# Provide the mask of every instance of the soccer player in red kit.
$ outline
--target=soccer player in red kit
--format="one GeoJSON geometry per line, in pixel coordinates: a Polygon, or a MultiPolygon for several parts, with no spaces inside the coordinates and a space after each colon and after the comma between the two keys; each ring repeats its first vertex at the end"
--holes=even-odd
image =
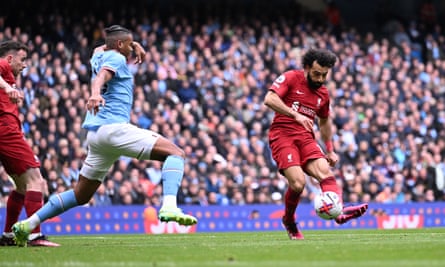
{"type": "MultiPolygon", "coordinates": [[[[40,163],[25,139],[21,127],[19,116],[18,104],[23,98],[23,93],[15,88],[16,78],[26,66],[26,60],[28,52],[27,46],[19,42],[13,41],[0,42],[0,161],[8,174],[15,181],[16,189],[12,191],[8,198],[6,209],[6,221],[3,234],[0,240],[0,246],[10,246],[15,244],[11,227],[17,221],[23,207],[29,217],[43,205],[43,198],[42,189],[45,182],[40,172],[40,163]]],[[[48,241],[46,237],[42,234],[39,227],[34,230],[28,242],[29,246],[58,246],[58,244],[48,241]]]]}
{"type": "MultiPolygon", "coordinates": [[[[331,169],[338,162],[338,155],[334,152],[332,142],[332,122],[329,116],[330,108],[330,101],[328,91],[324,85],[328,73],[334,65],[337,58],[333,53],[327,50],[309,49],[303,56],[302,60],[303,70],[292,70],[285,72],[274,81],[264,99],[264,104],[275,111],[275,116],[269,130],[269,145],[280,172],[287,178],[289,186],[285,195],[285,213],[282,220],[290,239],[305,239],[296,224],[294,215],[306,182],[305,173],[318,181],[322,191],[335,191],[341,199],[342,189],[337,186],[336,180],[331,169]],[[326,147],[326,154],[322,151],[315,138],[313,125],[317,116],[321,137],[326,147]]],[[[367,203],[344,208],[343,213],[334,220],[338,223],[342,224],[365,213],[368,207],[367,203]]]]}

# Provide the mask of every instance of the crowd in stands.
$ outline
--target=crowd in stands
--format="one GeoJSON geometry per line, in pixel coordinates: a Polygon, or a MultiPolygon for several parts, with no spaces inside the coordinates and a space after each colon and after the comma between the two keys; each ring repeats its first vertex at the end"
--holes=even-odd
{"type": "MultiPolygon", "coordinates": [[[[41,161],[42,174],[47,180],[46,196],[73,188],[86,153],[85,132],[81,127],[89,94],[89,58],[94,47],[101,42],[103,28],[112,24],[120,24],[134,30],[134,38],[143,45],[147,52],[144,62],[139,65],[129,63],[135,78],[135,100],[130,122],[142,127],[159,132],[183,148],[186,154],[185,172],[178,198],[179,205],[245,205],[255,203],[282,203],[287,181],[278,173],[268,148],[267,133],[274,113],[262,104],[263,97],[274,79],[285,70],[301,68],[301,55],[310,47],[328,48],[338,55],[339,61],[329,76],[326,86],[330,90],[334,123],[334,146],[341,159],[335,170],[338,183],[344,188],[344,202],[366,202],[395,203],[445,201],[445,35],[439,24],[424,30],[420,21],[413,21],[407,25],[396,21],[389,23],[386,34],[359,32],[353,27],[344,27],[335,35],[328,24],[319,24],[314,21],[282,18],[271,21],[253,17],[248,20],[223,20],[216,16],[210,16],[201,22],[186,16],[172,16],[165,18],[146,16],[137,19],[129,12],[122,11],[118,14],[110,12],[101,20],[89,14],[69,19],[57,13],[44,19],[38,15],[25,26],[10,27],[4,17],[0,17],[0,41],[14,39],[24,42],[30,47],[28,66],[21,75],[18,86],[26,93],[20,109],[26,138],[41,161]]],[[[114,166],[92,200],[91,205],[127,205],[134,204],[159,205],[162,195],[160,162],[134,160],[122,157],[114,166]]],[[[0,205],[4,205],[9,192],[13,186],[0,164],[0,205]]],[[[301,202],[310,202],[319,189],[316,183],[309,177],[301,202]]]]}

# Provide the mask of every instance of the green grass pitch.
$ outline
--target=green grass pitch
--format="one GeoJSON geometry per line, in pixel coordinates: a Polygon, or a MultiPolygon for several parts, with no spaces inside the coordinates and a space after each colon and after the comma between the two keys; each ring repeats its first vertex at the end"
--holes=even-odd
{"type": "Polygon", "coordinates": [[[26,267],[43,266],[72,267],[83,266],[118,267],[162,267],[187,266],[191,267],[204,266],[253,266],[257,267],[304,266],[380,267],[391,266],[445,266],[445,227],[413,230],[348,230],[304,231],[306,240],[290,241],[284,231],[263,232],[211,233],[149,235],[105,235],[101,236],[87,235],[53,236],[51,240],[61,243],[61,247],[54,248],[32,247],[23,248],[15,247],[0,247],[0,267],[26,267]]]}

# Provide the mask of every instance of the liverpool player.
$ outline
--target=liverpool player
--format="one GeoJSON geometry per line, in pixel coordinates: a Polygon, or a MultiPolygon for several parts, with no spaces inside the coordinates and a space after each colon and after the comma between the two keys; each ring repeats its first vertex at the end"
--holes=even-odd
{"type": "MultiPolygon", "coordinates": [[[[23,99],[23,93],[15,88],[16,78],[26,66],[26,60],[28,52],[28,47],[19,42],[13,41],[0,42],[0,161],[8,174],[14,181],[16,185],[16,189],[9,195],[6,208],[6,221],[3,234],[0,240],[0,245],[4,246],[15,245],[11,228],[17,221],[23,207],[29,217],[42,206],[43,200],[42,189],[45,181],[40,172],[40,163],[25,139],[23,135],[19,118],[18,102],[23,99]]],[[[59,246],[58,244],[48,241],[46,237],[40,231],[40,226],[29,235],[28,245],[33,246],[59,246]]]]}
{"type": "MultiPolygon", "coordinates": [[[[338,156],[334,151],[332,143],[332,123],[329,116],[330,104],[328,90],[324,85],[329,71],[333,68],[337,57],[331,52],[326,50],[310,49],[302,57],[303,70],[292,70],[285,72],[274,81],[264,99],[264,104],[275,111],[275,116],[269,130],[269,143],[273,157],[277,164],[280,172],[287,178],[289,186],[285,195],[285,213],[282,220],[290,239],[304,239],[295,222],[295,212],[305,185],[305,174],[315,178],[319,183],[322,191],[335,191],[341,198],[342,194],[331,169],[338,162],[338,156]],[[315,139],[314,128],[314,123],[317,116],[321,136],[326,148],[326,155],[322,150],[315,139]]],[[[338,223],[342,224],[365,213],[368,207],[367,203],[355,206],[351,206],[343,209],[343,213],[334,220],[338,223]]]]}

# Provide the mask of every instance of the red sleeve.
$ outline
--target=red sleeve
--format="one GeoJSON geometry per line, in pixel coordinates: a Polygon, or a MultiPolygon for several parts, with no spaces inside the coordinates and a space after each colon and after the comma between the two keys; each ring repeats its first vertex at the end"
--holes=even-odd
{"type": "Polygon", "coordinates": [[[330,114],[330,101],[329,96],[326,92],[325,100],[326,99],[324,104],[321,107],[317,114],[318,117],[323,118],[328,118],[330,114]]]}
{"type": "Polygon", "coordinates": [[[12,71],[11,67],[6,60],[2,59],[0,61],[0,75],[7,83],[11,85],[15,84],[15,78],[12,71]]]}
{"type": "Polygon", "coordinates": [[[3,78],[4,77],[7,70],[5,67],[5,64],[4,66],[3,61],[0,61],[0,76],[3,78]]]}
{"type": "Polygon", "coordinates": [[[272,84],[269,89],[273,91],[282,98],[286,95],[289,89],[289,84],[291,83],[292,77],[291,72],[289,71],[282,74],[277,78],[275,80],[272,84]]]}

